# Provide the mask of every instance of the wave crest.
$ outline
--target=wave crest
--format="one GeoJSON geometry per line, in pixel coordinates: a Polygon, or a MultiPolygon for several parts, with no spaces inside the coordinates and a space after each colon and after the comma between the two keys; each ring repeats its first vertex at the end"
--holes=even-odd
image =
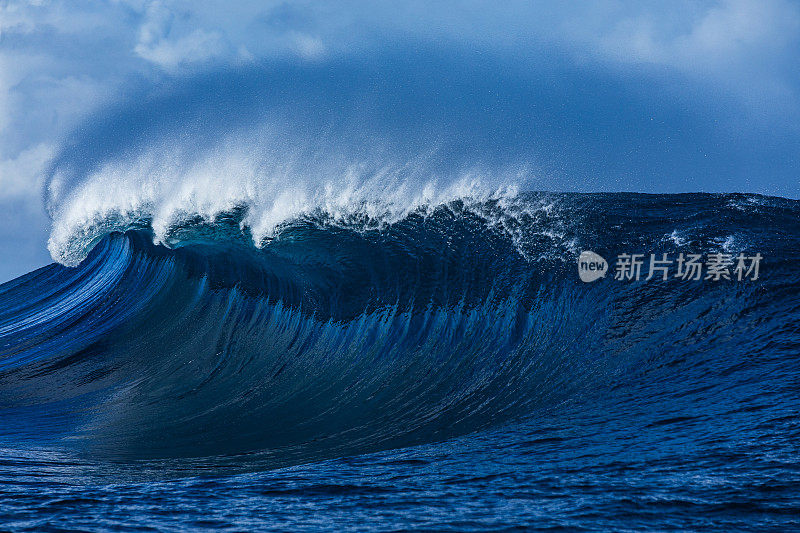
{"type": "Polygon", "coordinates": [[[99,113],[71,135],[54,161],[46,181],[45,202],[53,223],[49,249],[55,261],[75,266],[101,237],[111,231],[150,225],[158,242],[165,242],[171,229],[195,218],[209,221],[233,209],[244,209],[241,226],[259,246],[284,224],[311,214],[342,222],[361,220],[377,225],[395,222],[416,210],[428,209],[457,200],[478,202],[515,195],[531,177],[530,157],[520,148],[520,134],[504,130],[524,125],[478,107],[478,100],[467,91],[475,84],[463,84],[465,109],[442,107],[435,72],[429,80],[409,81],[410,86],[398,85],[398,77],[408,65],[397,65],[396,71],[373,72],[368,69],[338,65],[277,67],[273,65],[177,81],[163,89],[146,91],[99,113]]]}

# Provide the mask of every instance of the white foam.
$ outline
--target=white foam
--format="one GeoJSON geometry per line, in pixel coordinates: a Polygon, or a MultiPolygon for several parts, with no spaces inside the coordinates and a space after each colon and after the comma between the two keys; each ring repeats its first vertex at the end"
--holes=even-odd
{"type": "Polygon", "coordinates": [[[198,216],[210,221],[218,214],[243,206],[248,209],[242,225],[249,228],[256,245],[275,234],[282,224],[307,214],[323,213],[333,221],[366,220],[373,224],[391,223],[413,212],[460,199],[477,202],[516,195],[519,172],[487,171],[475,168],[445,174],[432,170],[436,154],[435,147],[410,157],[387,157],[386,151],[365,149],[358,157],[341,155],[333,145],[316,146],[309,140],[287,144],[286,139],[262,129],[247,136],[231,136],[203,149],[196,148],[188,141],[163,141],[140,152],[104,162],[99,168],[78,180],[55,174],[48,191],[53,225],[48,247],[54,260],[67,265],[78,264],[98,240],[111,231],[120,231],[147,220],[152,225],[156,242],[163,242],[171,228],[190,218],[198,216]]]}
{"type": "Polygon", "coordinates": [[[672,233],[664,236],[663,241],[670,241],[674,244],[679,247],[685,246],[688,242],[688,238],[684,236],[684,232],[676,229],[672,231],[672,233]]]}

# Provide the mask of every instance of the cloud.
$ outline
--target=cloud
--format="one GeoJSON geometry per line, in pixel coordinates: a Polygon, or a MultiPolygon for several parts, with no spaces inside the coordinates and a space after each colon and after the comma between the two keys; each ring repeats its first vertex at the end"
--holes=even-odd
{"type": "MultiPolygon", "coordinates": [[[[800,26],[800,11],[796,5],[783,0],[728,0],[702,11],[690,19],[688,31],[664,33],[657,19],[649,13],[621,20],[607,33],[598,36],[601,52],[620,61],[664,64],[683,70],[695,71],[706,68],[725,68],[732,64],[744,65],[756,57],[779,52],[797,43],[800,26]]],[[[750,62],[749,66],[754,68],[759,66],[750,62]]]]}
{"type": "Polygon", "coordinates": [[[325,47],[321,39],[298,32],[291,32],[291,36],[295,43],[298,54],[302,57],[309,59],[316,59],[322,57],[325,53],[325,47]]]}
{"type": "Polygon", "coordinates": [[[199,28],[186,32],[185,27],[189,24],[182,24],[184,28],[175,28],[175,13],[162,2],[152,2],[145,10],[145,19],[139,29],[139,39],[133,50],[139,56],[159,66],[169,70],[174,70],[182,66],[207,61],[213,58],[223,56],[227,51],[227,46],[221,31],[210,31],[199,28]],[[181,29],[186,33],[181,35],[181,29]]]}
{"type": "Polygon", "coordinates": [[[54,146],[43,143],[22,151],[14,159],[0,160],[0,199],[19,198],[39,197],[37,193],[42,182],[48,165],[55,152],[54,146]]]}
{"type": "Polygon", "coordinates": [[[154,42],[145,43],[141,42],[135,47],[135,52],[141,57],[169,70],[173,70],[181,66],[194,63],[203,62],[222,55],[225,49],[225,45],[220,32],[208,32],[201,30],[197,30],[187,35],[175,40],[165,39],[160,39],[154,42]]]}

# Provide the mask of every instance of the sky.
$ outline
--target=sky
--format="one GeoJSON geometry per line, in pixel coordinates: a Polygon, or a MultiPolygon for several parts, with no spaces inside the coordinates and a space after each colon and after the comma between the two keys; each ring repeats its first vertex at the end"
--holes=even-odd
{"type": "Polygon", "coordinates": [[[750,192],[800,198],[800,4],[789,0],[653,1],[387,1],[238,1],[123,0],[95,1],[0,0],[0,283],[52,261],[46,246],[51,224],[46,206],[54,168],[68,168],[77,182],[89,166],[130,161],[119,155],[153,141],[190,130],[188,145],[241,128],[241,123],[281,115],[286,129],[312,134],[325,124],[340,141],[326,150],[350,152],[377,137],[391,143],[394,157],[410,156],[419,146],[446,139],[438,166],[467,164],[470,157],[491,170],[519,164],[531,170],[528,188],[572,191],[711,192],[750,192]]]}

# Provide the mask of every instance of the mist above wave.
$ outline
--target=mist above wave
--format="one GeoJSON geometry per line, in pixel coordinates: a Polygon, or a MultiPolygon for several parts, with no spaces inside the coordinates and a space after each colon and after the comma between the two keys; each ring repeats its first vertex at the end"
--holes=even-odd
{"type": "Polygon", "coordinates": [[[65,142],[50,171],[43,194],[53,225],[48,249],[55,260],[70,265],[78,263],[101,237],[109,232],[143,225],[152,226],[156,241],[163,241],[170,228],[196,218],[209,221],[233,208],[245,211],[240,227],[259,245],[285,223],[305,215],[322,213],[332,221],[363,221],[371,226],[393,222],[416,210],[424,210],[456,200],[472,202],[511,197],[531,179],[527,117],[517,116],[509,102],[520,97],[518,86],[495,95],[496,86],[481,83],[481,71],[465,73],[435,65],[422,66],[387,60],[381,70],[354,64],[264,65],[211,73],[144,89],[93,116],[65,142]]]}

